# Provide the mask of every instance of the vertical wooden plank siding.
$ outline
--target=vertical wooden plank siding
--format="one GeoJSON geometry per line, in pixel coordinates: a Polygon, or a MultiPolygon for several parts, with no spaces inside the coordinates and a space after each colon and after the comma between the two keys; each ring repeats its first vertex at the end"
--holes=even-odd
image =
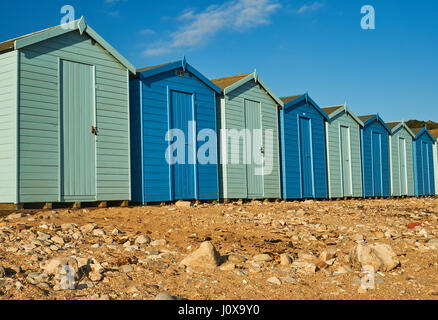
{"type": "Polygon", "coordinates": [[[218,171],[219,193],[219,199],[228,199],[227,182],[226,184],[227,178],[227,165],[223,158],[225,154],[221,151],[226,147],[223,144],[226,139],[225,131],[221,130],[226,128],[226,124],[225,120],[226,120],[225,114],[226,110],[225,99],[222,95],[219,100],[218,98],[216,111],[218,136],[218,171]]]}
{"type": "MultiPolygon", "coordinates": [[[[59,186],[60,150],[60,123],[59,119],[60,99],[59,59],[94,66],[96,124],[98,129],[96,141],[96,201],[129,200],[131,196],[129,190],[130,183],[129,138],[129,105],[127,69],[98,44],[85,34],[81,35],[77,30],[69,33],[38,43],[20,50],[20,63],[19,140],[19,182],[20,202],[57,202],[61,191],[59,186]]],[[[90,198],[78,198],[73,201],[86,201],[90,198]]]]}
{"type": "Polygon", "coordinates": [[[282,174],[283,184],[283,199],[300,199],[304,197],[303,192],[303,180],[300,159],[301,159],[300,140],[301,133],[299,129],[300,117],[304,117],[310,120],[311,132],[312,168],[313,194],[313,198],[328,198],[326,148],[326,138],[325,119],[311,104],[304,101],[291,108],[281,110],[281,129],[283,138],[282,141],[282,151],[283,170],[282,174]]]}
{"type": "Polygon", "coordinates": [[[96,139],[95,135],[91,132],[91,127],[95,125],[94,84],[94,76],[93,67],[89,65],[67,61],[62,61],[61,72],[60,71],[62,94],[61,102],[62,141],[61,162],[62,168],[61,172],[62,182],[61,198],[66,201],[73,201],[77,199],[88,199],[94,202],[96,195],[95,150],[96,139]]]}
{"type": "Polygon", "coordinates": [[[220,117],[221,123],[221,129],[232,130],[241,134],[238,144],[228,137],[228,145],[226,149],[223,143],[224,138],[223,136],[220,149],[222,159],[228,157],[226,165],[222,164],[221,167],[222,177],[221,181],[223,193],[223,198],[227,199],[268,198],[281,198],[279,148],[278,112],[277,105],[271,97],[254,81],[249,81],[226,95],[222,104],[220,117]],[[249,183],[247,173],[247,168],[243,156],[243,148],[246,148],[244,130],[246,129],[245,116],[245,99],[255,102],[260,104],[261,112],[261,127],[263,131],[263,141],[266,141],[266,130],[272,130],[273,136],[273,146],[272,155],[273,165],[272,172],[263,176],[263,188],[261,196],[251,195],[248,192],[249,183]],[[238,159],[238,163],[232,163],[233,157],[238,159]]]}
{"type": "Polygon", "coordinates": [[[413,152],[413,138],[403,126],[391,135],[391,172],[392,192],[392,196],[414,196],[415,192],[414,183],[414,175],[413,152]],[[400,150],[400,139],[404,139],[405,146],[404,150],[400,150]],[[404,165],[404,162],[406,162],[404,171],[406,175],[404,175],[401,171],[404,165]],[[407,180],[407,190],[401,185],[406,183],[407,180]],[[406,160],[400,158],[401,154],[406,160]],[[404,178],[405,183],[402,182],[404,178]]]}
{"type": "MultiPolygon", "coordinates": [[[[196,121],[195,140],[202,129],[210,129],[216,132],[216,105],[215,92],[187,70],[184,74],[181,67],[177,75],[176,69],[140,80],[141,88],[142,123],[141,127],[143,131],[143,162],[142,167],[144,184],[143,196],[145,202],[169,201],[176,200],[174,186],[174,170],[166,161],[166,153],[170,143],[165,140],[167,130],[172,129],[172,91],[191,95],[192,114],[189,118],[196,121]]],[[[199,164],[195,166],[195,177],[187,187],[195,191],[194,198],[204,200],[218,198],[218,170],[216,162],[208,164],[199,164]]],[[[188,151],[196,154],[204,143],[199,142],[195,145],[188,146],[195,149],[186,150],[186,159],[188,151]]],[[[133,172],[139,172],[135,166],[139,165],[133,163],[133,172]]],[[[137,140],[132,148],[139,148],[137,140]]]]}
{"type": "Polygon", "coordinates": [[[364,197],[371,197],[378,196],[389,197],[391,193],[391,184],[389,156],[389,135],[387,131],[380,122],[376,121],[366,125],[362,130],[362,154],[363,176],[363,183],[364,197]],[[378,160],[381,163],[379,167],[375,168],[378,160]],[[377,188],[382,190],[382,192],[374,190],[377,188]],[[382,181],[375,181],[375,178],[378,178],[382,181]],[[377,139],[376,135],[380,135],[380,139],[377,139]],[[377,141],[379,146],[375,145],[377,141]]]}
{"type": "Polygon", "coordinates": [[[327,138],[328,160],[328,174],[330,178],[329,182],[330,198],[353,197],[362,197],[362,179],[361,156],[360,126],[348,113],[344,112],[331,119],[327,123],[327,138]],[[342,156],[341,152],[342,148],[341,144],[342,140],[340,135],[342,127],[349,128],[349,148],[351,167],[351,177],[352,184],[351,186],[352,194],[345,194],[344,189],[342,163],[342,156]]]}
{"type": "MultiPolygon", "coordinates": [[[[247,166],[248,190],[248,196],[252,198],[259,198],[263,197],[263,180],[264,180],[262,175],[256,175],[257,168],[260,168],[260,164],[255,163],[255,161],[250,161],[247,166]]],[[[262,128],[261,109],[260,103],[253,101],[245,99],[244,102],[246,128],[252,133],[256,130],[260,130],[262,128]]],[[[251,144],[251,154],[246,155],[250,157],[254,154],[259,152],[258,148],[262,146],[262,142],[254,141],[258,138],[254,135],[252,135],[252,141],[246,141],[246,144],[251,144]]],[[[260,136],[260,140],[264,137],[260,136]]]]}
{"type": "Polygon", "coordinates": [[[17,51],[5,53],[0,55],[0,203],[17,203],[17,181],[16,177],[17,167],[17,95],[18,76],[17,72],[18,68],[17,55],[17,51]]]}
{"type": "Polygon", "coordinates": [[[438,142],[435,142],[433,146],[434,164],[434,171],[435,189],[435,194],[438,195],[438,142]]]}
{"type": "Polygon", "coordinates": [[[132,201],[143,203],[143,185],[142,178],[143,180],[142,159],[142,133],[141,98],[141,81],[137,78],[135,78],[130,80],[130,130],[131,152],[131,162],[132,174],[131,178],[132,192],[132,201]]]}
{"type": "Polygon", "coordinates": [[[418,196],[435,195],[435,177],[433,161],[433,145],[434,143],[425,131],[423,134],[416,138],[414,142],[415,146],[414,150],[416,159],[415,160],[416,166],[415,171],[416,183],[416,187],[415,194],[418,196]]]}

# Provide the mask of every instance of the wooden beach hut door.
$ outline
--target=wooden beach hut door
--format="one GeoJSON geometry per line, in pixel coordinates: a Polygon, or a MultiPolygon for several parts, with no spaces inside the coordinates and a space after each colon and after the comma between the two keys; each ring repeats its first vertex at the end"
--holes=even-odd
{"type": "Polygon", "coordinates": [[[431,195],[430,180],[429,172],[430,174],[429,157],[429,147],[428,143],[423,141],[422,144],[422,158],[423,166],[422,164],[423,174],[423,191],[424,195],[431,195]]]}
{"type": "Polygon", "coordinates": [[[256,157],[255,158],[256,153],[260,153],[260,159],[263,159],[263,146],[262,141],[256,141],[256,139],[263,139],[261,135],[257,133],[257,130],[260,134],[262,127],[262,123],[261,106],[260,102],[245,100],[245,124],[246,128],[249,132],[249,137],[252,141],[246,141],[246,144],[250,144],[252,148],[246,148],[244,149],[252,152],[246,152],[247,187],[248,191],[248,198],[262,198],[264,193],[263,183],[264,179],[261,170],[262,165],[258,163],[256,157]]]}
{"type": "Polygon", "coordinates": [[[352,197],[352,184],[351,167],[350,144],[350,128],[345,126],[341,126],[340,129],[341,151],[342,175],[343,193],[344,197],[352,197]]]}
{"type": "Polygon", "coordinates": [[[312,163],[312,155],[311,134],[311,130],[310,119],[300,117],[300,139],[301,161],[302,187],[303,198],[313,197],[313,186],[312,163]]]}
{"type": "Polygon", "coordinates": [[[407,184],[408,186],[407,177],[407,168],[406,147],[406,140],[403,138],[399,138],[399,152],[400,172],[400,189],[401,195],[407,195],[407,184]]]}
{"type": "Polygon", "coordinates": [[[374,189],[374,196],[383,196],[382,181],[382,161],[381,134],[377,132],[373,132],[372,134],[373,162],[373,167],[374,189]]]}
{"type": "Polygon", "coordinates": [[[62,142],[61,161],[61,197],[63,201],[78,201],[95,200],[96,194],[96,166],[95,159],[97,130],[95,120],[95,106],[94,73],[93,66],[69,61],[61,61],[60,79],[61,83],[62,142]]]}
{"type": "Polygon", "coordinates": [[[185,138],[185,156],[184,163],[177,163],[172,166],[173,177],[172,181],[173,187],[173,196],[174,200],[186,200],[195,199],[195,180],[196,144],[193,140],[195,136],[194,134],[189,134],[189,130],[194,128],[189,128],[189,122],[193,121],[194,106],[193,103],[193,94],[189,93],[171,90],[171,128],[181,130],[185,138]]]}

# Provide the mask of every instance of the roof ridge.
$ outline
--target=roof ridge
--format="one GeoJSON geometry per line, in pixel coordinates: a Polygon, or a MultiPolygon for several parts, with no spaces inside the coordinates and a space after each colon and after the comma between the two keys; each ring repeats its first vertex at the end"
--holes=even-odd
{"type": "Polygon", "coordinates": [[[333,108],[341,108],[345,106],[346,105],[334,105],[332,106],[322,107],[322,109],[333,108]]]}
{"type": "Polygon", "coordinates": [[[154,69],[160,67],[168,65],[179,62],[182,60],[177,60],[175,61],[174,61],[166,63],[156,65],[148,66],[143,68],[137,69],[137,72],[142,72],[148,70],[154,69]]]}
{"type": "Polygon", "coordinates": [[[14,37],[4,41],[1,41],[0,44],[1,45],[5,43],[14,41],[15,42],[17,40],[26,38],[36,34],[44,32],[55,28],[74,23],[78,21],[80,21],[80,19],[76,19],[67,23],[61,24],[46,28],[33,32],[25,34],[20,36],[14,37]]]}
{"type": "Polygon", "coordinates": [[[214,79],[209,80],[221,89],[224,90],[229,87],[233,85],[243,79],[255,73],[249,73],[247,74],[242,74],[226,77],[214,79]]]}
{"type": "Polygon", "coordinates": [[[248,73],[246,74],[242,74],[231,76],[219,78],[213,79],[210,80],[212,81],[216,81],[228,79],[240,77],[245,77],[254,73],[248,73]]]}

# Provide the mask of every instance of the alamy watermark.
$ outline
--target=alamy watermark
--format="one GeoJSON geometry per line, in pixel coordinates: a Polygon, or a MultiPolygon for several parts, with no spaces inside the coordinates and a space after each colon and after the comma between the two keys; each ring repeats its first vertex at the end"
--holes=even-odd
{"type": "Polygon", "coordinates": [[[375,274],[374,267],[369,265],[364,265],[361,271],[362,274],[366,274],[365,275],[361,280],[361,288],[365,290],[374,290],[375,288],[375,274]]]}
{"type": "Polygon", "coordinates": [[[61,27],[65,30],[70,29],[74,29],[74,21],[76,20],[75,13],[75,8],[71,5],[65,5],[61,7],[61,9],[60,13],[63,15],[60,22],[61,27]]]}
{"type": "Polygon", "coordinates": [[[244,165],[254,165],[254,175],[258,176],[271,174],[273,170],[274,152],[274,133],[272,129],[256,129],[252,130],[246,129],[223,129],[220,131],[221,147],[222,150],[220,158],[217,153],[218,147],[218,135],[213,129],[202,129],[196,134],[196,121],[189,121],[187,138],[183,130],[177,129],[172,129],[167,132],[164,139],[170,144],[165,153],[165,159],[169,165],[186,164],[192,165],[197,163],[202,165],[213,164],[219,164],[244,165]]]}
{"type": "Polygon", "coordinates": [[[375,30],[375,23],[376,19],[375,14],[375,10],[373,6],[369,5],[364,5],[361,9],[361,14],[365,15],[361,18],[361,28],[364,30],[375,30]]]}

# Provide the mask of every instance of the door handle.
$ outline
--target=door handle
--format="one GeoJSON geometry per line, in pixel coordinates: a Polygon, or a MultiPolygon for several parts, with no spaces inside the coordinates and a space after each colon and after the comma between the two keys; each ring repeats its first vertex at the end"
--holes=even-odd
{"type": "Polygon", "coordinates": [[[97,136],[98,130],[98,128],[94,126],[92,126],[91,129],[91,133],[96,136],[97,136]]]}
{"type": "Polygon", "coordinates": [[[264,146],[260,147],[260,150],[261,154],[264,154],[264,147],[262,147],[264,146]]]}

